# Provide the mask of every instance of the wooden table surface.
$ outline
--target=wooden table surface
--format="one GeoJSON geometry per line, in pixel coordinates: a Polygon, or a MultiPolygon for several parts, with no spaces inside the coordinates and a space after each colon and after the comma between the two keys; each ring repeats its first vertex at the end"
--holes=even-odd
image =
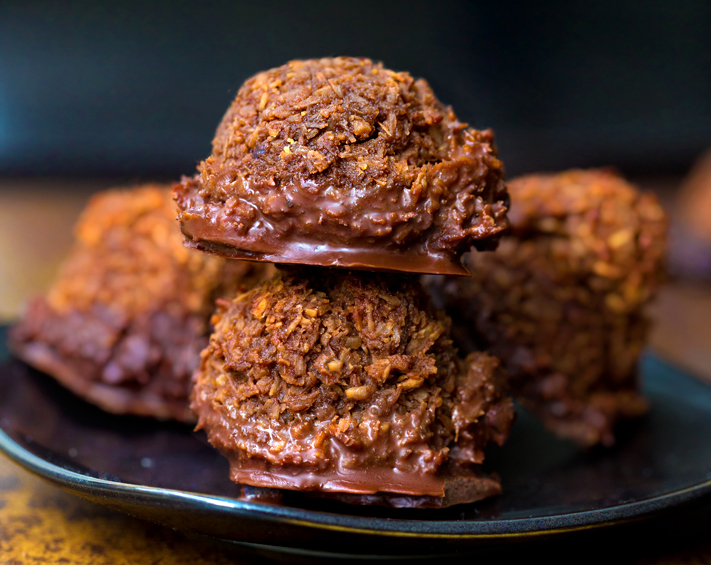
{"type": "MultiPolygon", "coordinates": [[[[249,553],[240,547],[200,537],[187,535],[125,516],[70,495],[44,483],[0,456],[0,565],[15,565],[35,563],[93,564],[207,564],[264,562],[264,557],[249,553]]],[[[0,179],[0,322],[16,319],[25,298],[46,289],[71,242],[71,227],[91,192],[116,184],[112,180],[52,181],[0,179]]],[[[683,365],[711,382],[711,285],[676,281],[668,284],[653,307],[657,324],[651,338],[652,346],[670,359],[683,365]]],[[[711,565],[711,500],[687,516],[674,518],[674,535],[668,535],[669,524],[651,525],[638,536],[644,541],[619,550],[603,552],[604,558],[616,562],[654,564],[678,563],[711,565]]],[[[577,553],[576,561],[598,554],[592,549],[582,552],[551,539],[544,551],[546,558],[568,562],[571,550],[577,553]]]]}

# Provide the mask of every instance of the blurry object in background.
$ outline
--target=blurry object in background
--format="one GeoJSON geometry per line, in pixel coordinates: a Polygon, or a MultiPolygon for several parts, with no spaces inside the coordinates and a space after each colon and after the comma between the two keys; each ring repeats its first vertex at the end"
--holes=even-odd
{"type": "Polygon", "coordinates": [[[711,150],[709,150],[698,159],[683,185],[679,197],[679,215],[682,222],[701,239],[711,245],[711,150]]]}
{"type": "Polygon", "coordinates": [[[53,376],[76,394],[111,412],[190,420],[187,398],[191,387],[190,378],[198,364],[200,351],[206,344],[215,298],[236,289],[245,279],[269,270],[264,266],[220,259],[186,249],[175,221],[175,209],[168,187],[150,185],[128,190],[114,190],[101,193],[92,198],[75,228],[76,245],[46,297],[32,300],[20,323],[10,333],[10,345],[18,356],[37,368],[53,376]]]}
{"type": "Polygon", "coordinates": [[[45,292],[56,275],[62,259],[66,256],[73,242],[71,228],[93,191],[107,188],[117,183],[103,179],[79,180],[14,179],[0,179],[0,321],[9,321],[18,317],[22,303],[30,296],[45,292]]]}
{"type": "Polygon", "coordinates": [[[616,421],[639,416],[646,411],[646,402],[638,391],[637,362],[647,338],[649,323],[645,310],[664,278],[663,261],[666,249],[666,216],[654,195],[640,192],[609,170],[574,170],[556,174],[523,176],[508,183],[512,202],[509,216],[513,227],[494,253],[472,253],[466,258],[473,277],[440,279],[431,276],[429,282],[453,319],[454,332],[462,344],[472,340],[501,359],[509,374],[513,394],[550,429],[583,445],[613,445],[616,421]]]}
{"type": "Polygon", "coordinates": [[[681,186],[675,210],[673,210],[670,252],[670,268],[673,274],[692,279],[711,279],[711,149],[699,158],[681,186]]]}

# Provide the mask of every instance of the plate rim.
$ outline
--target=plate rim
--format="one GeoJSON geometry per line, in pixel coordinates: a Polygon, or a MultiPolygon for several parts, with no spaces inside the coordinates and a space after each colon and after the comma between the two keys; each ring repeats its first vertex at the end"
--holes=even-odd
{"type": "Polygon", "coordinates": [[[430,539],[487,540],[500,540],[546,536],[601,528],[644,519],[671,508],[675,508],[711,495],[711,479],[657,496],[591,510],[581,510],[545,516],[469,521],[404,519],[352,516],[335,513],[242,501],[234,498],[115,481],[93,477],[69,470],[47,461],[25,449],[0,428],[0,451],[16,464],[44,480],[71,493],[98,503],[115,507],[109,502],[120,501],[125,494],[138,495],[141,500],[158,499],[185,506],[254,516],[275,523],[286,522],[292,525],[327,531],[338,531],[343,533],[375,535],[387,537],[414,537],[430,539]],[[306,512],[309,518],[302,516],[306,512]]]}
{"type": "MultiPolygon", "coordinates": [[[[32,453],[7,434],[0,423],[0,452],[16,464],[38,477],[70,493],[129,514],[122,506],[126,495],[145,503],[160,500],[176,509],[218,511],[248,517],[255,517],[272,524],[284,524],[314,530],[387,537],[421,538],[430,540],[491,541],[526,539],[604,528],[647,519],[666,511],[711,498],[711,468],[705,480],[658,495],[604,507],[565,512],[542,516],[530,516],[513,518],[463,521],[369,517],[245,501],[230,497],[159,487],[155,487],[95,477],[64,468],[32,453]]],[[[651,363],[661,366],[663,370],[679,371],[685,377],[707,386],[708,382],[658,352],[647,350],[640,358],[640,364],[651,363]]],[[[5,335],[12,324],[0,323],[0,360],[16,359],[5,346],[5,335]]]]}

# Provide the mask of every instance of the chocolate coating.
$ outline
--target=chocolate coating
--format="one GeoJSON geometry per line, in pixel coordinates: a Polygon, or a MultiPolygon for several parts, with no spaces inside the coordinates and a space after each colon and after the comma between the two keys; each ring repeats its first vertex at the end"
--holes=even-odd
{"type": "Polygon", "coordinates": [[[479,468],[487,442],[504,443],[514,414],[511,403],[504,395],[498,360],[483,353],[473,354],[464,362],[458,358],[448,335],[449,319],[432,311],[421,288],[412,278],[371,273],[348,273],[318,270],[289,271],[229,301],[222,301],[213,319],[215,329],[195,377],[192,406],[210,441],[230,460],[232,480],[253,486],[362,495],[390,493],[439,499],[446,497],[446,484],[454,485],[459,476],[469,498],[458,502],[472,501],[499,492],[498,480],[482,476],[479,468]]]}
{"type": "Polygon", "coordinates": [[[513,202],[509,216],[513,227],[495,253],[472,254],[466,259],[473,263],[471,279],[428,277],[430,285],[454,319],[455,335],[463,335],[461,342],[471,338],[501,359],[509,374],[513,394],[557,434],[585,445],[614,444],[614,426],[619,419],[637,417],[647,410],[647,401],[639,394],[636,373],[637,360],[644,345],[649,325],[644,309],[663,280],[667,221],[663,211],[654,195],[642,193],[609,170],[573,170],[558,174],[537,174],[515,179],[508,184],[513,202]]]}
{"type": "Polygon", "coordinates": [[[190,376],[199,363],[199,352],[207,343],[209,320],[216,297],[267,271],[269,267],[213,257],[185,248],[175,218],[175,207],[168,187],[149,185],[127,190],[110,190],[94,196],[85,209],[75,229],[76,242],[57,279],[45,297],[37,298],[30,303],[20,323],[10,331],[10,344],[14,352],[28,363],[53,376],[74,392],[108,411],[182,420],[192,420],[187,399],[191,385],[190,376]]]}
{"type": "Polygon", "coordinates": [[[292,62],[257,75],[244,83],[217,130],[212,155],[198,166],[199,174],[174,187],[181,225],[189,245],[220,255],[276,262],[415,272],[465,274],[458,258],[472,247],[487,249],[495,247],[498,236],[506,226],[507,195],[502,164],[498,159],[491,130],[478,131],[458,121],[452,109],[441,105],[425,80],[414,80],[408,73],[396,73],[367,59],[335,58],[292,62]]]}

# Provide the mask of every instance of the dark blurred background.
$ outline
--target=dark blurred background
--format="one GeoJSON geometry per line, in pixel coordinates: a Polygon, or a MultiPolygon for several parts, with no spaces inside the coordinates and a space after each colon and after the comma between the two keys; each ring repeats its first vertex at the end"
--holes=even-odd
{"type": "Polygon", "coordinates": [[[535,170],[610,164],[631,175],[682,174],[711,141],[711,1],[654,1],[607,0],[562,2],[547,6],[539,2],[385,1],[371,2],[140,2],[1,2],[0,7],[0,175],[171,177],[192,173],[195,163],[208,155],[213,131],[241,83],[250,75],[293,59],[345,54],[371,57],[391,68],[427,78],[442,101],[453,106],[461,118],[479,128],[492,127],[510,176],[535,170]]]}

